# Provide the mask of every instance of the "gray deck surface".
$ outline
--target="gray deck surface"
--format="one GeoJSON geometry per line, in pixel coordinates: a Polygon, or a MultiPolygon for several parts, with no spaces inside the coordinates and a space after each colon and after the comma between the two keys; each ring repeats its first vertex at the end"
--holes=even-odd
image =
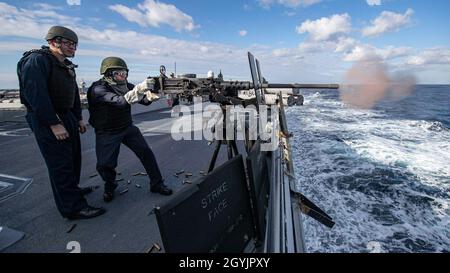
{"type": "MultiPolygon", "coordinates": [[[[128,187],[129,191],[122,195],[117,194],[113,202],[106,204],[102,201],[103,183],[99,176],[90,179],[90,176],[97,173],[95,168],[96,162],[94,132],[91,126],[86,134],[82,135],[82,170],[80,186],[102,186],[86,197],[91,205],[106,207],[107,213],[94,219],[74,221],[69,221],[61,217],[55,206],[48,177],[47,169],[33,136],[24,122],[23,113],[3,115],[0,124],[0,174],[12,175],[22,177],[33,178],[33,182],[23,194],[14,197],[0,204],[0,226],[5,226],[25,233],[25,238],[3,252],[62,252],[68,253],[67,244],[71,241],[79,241],[82,253],[146,252],[155,242],[162,246],[155,216],[148,214],[157,204],[170,198],[149,192],[148,178],[144,176],[133,177],[132,174],[145,171],[135,155],[126,147],[122,145],[117,171],[123,173],[117,178],[123,178],[118,189],[120,191],[128,187]],[[68,234],[67,232],[74,224],[78,225],[68,234]],[[133,180],[130,186],[126,184],[129,179],[133,180]],[[139,184],[141,189],[134,185],[139,184]]],[[[170,113],[167,109],[137,115],[133,118],[135,123],[143,132],[156,157],[167,184],[176,191],[183,187],[182,180],[172,176],[176,171],[185,170],[195,174],[190,180],[200,177],[199,171],[206,171],[215,145],[208,146],[206,141],[174,141],[168,132],[170,113]]],[[[226,147],[222,147],[218,162],[224,162],[226,155],[226,147]]]]}

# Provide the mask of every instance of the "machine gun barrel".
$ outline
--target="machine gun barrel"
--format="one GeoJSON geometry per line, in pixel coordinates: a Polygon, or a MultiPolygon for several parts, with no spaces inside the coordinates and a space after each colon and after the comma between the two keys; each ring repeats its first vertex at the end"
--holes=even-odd
{"type": "MultiPolygon", "coordinates": [[[[261,88],[269,88],[290,89],[339,89],[339,85],[337,84],[289,84],[269,83],[265,83],[261,85],[261,88]]],[[[254,89],[254,84],[246,81],[235,81],[237,82],[229,81],[223,81],[225,82],[221,82],[221,86],[234,89],[245,90],[254,89]]]]}
{"type": "Polygon", "coordinates": [[[287,88],[310,89],[339,89],[339,85],[337,84],[284,84],[270,83],[268,84],[262,84],[262,88],[278,88],[283,89],[287,88]]]}
{"type": "Polygon", "coordinates": [[[268,83],[264,83],[256,88],[252,82],[248,81],[223,81],[222,79],[212,78],[178,78],[156,77],[152,77],[155,81],[155,91],[170,94],[176,94],[189,93],[195,95],[205,95],[214,93],[221,90],[226,91],[226,96],[237,96],[236,92],[241,90],[260,89],[258,88],[266,89],[270,88],[287,89],[339,89],[339,84],[290,84],[268,83]]]}

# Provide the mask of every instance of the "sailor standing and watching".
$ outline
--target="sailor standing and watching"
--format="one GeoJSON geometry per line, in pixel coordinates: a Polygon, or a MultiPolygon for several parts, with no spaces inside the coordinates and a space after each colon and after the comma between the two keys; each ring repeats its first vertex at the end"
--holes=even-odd
{"type": "Polygon", "coordinates": [[[89,123],[95,128],[96,142],[97,170],[102,178],[105,182],[104,193],[103,197],[105,202],[111,202],[114,198],[114,192],[117,187],[116,178],[116,170],[120,147],[122,143],[133,151],[140,160],[146,170],[150,180],[150,191],[166,195],[171,195],[173,191],[163,184],[163,179],[154,155],[140,131],[137,127],[133,125],[131,113],[131,105],[137,103],[148,105],[160,98],[151,92],[153,88],[154,84],[153,80],[147,79],[141,83],[135,86],[127,81],[128,73],[128,69],[127,65],[123,59],[116,57],[108,57],[103,60],[101,64],[100,73],[104,77],[92,84],[88,91],[88,99],[90,116],[89,123]]]}
{"type": "Polygon", "coordinates": [[[45,38],[48,42],[48,46],[26,52],[18,63],[17,70],[20,88],[20,99],[27,109],[26,119],[35,136],[38,145],[46,163],[56,205],[62,216],[71,220],[92,218],[101,215],[106,211],[102,208],[96,208],[88,205],[84,196],[93,190],[89,188],[79,188],[81,165],[81,150],[79,133],[86,133],[86,127],[82,119],[80,99],[75,72],[76,65],[67,59],[75,56],[78,40],[76,33],[69,29],[61,26],[53,26],[49,30],[45,38]]]}

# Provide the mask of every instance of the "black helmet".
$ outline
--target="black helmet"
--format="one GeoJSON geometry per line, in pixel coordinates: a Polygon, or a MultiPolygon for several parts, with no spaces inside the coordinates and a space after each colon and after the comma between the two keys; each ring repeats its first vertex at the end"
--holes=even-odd
{"type": "Polygon", "coordinates": [[[70,29],[62,26],[52,26],[45,37],[46,41],[51,40],[57,37],[61,37],[67,39],[76,43],[78,43],[78,37],[76,33],[70,29]]]}
{"type": "Polygon", "coordinates": [[[128,71],[128,68],[126,62],[122,59],[118,57],[108,57],[104,59],[103,60],[101,64],[100,73],[101,74],[105,74],[108,69],[124,69],[128,71]]]}

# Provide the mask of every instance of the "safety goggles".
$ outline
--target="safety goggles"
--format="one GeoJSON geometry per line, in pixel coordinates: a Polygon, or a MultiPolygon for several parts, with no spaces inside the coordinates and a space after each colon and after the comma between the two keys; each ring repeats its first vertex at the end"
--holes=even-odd
{"type": "Polygon", "coordinates": [[[128,71],[124,70],[114,70],[113,72],[112,70],[112,75],[115,76],[127,77],[128,75],[128,71]]]}
{"type": "Polygon", "coordinates": [[[60,42],[66,46],[68,47],[77,48],[78,44],[75,42],[65,39],[60,39],[60,42]]]}

